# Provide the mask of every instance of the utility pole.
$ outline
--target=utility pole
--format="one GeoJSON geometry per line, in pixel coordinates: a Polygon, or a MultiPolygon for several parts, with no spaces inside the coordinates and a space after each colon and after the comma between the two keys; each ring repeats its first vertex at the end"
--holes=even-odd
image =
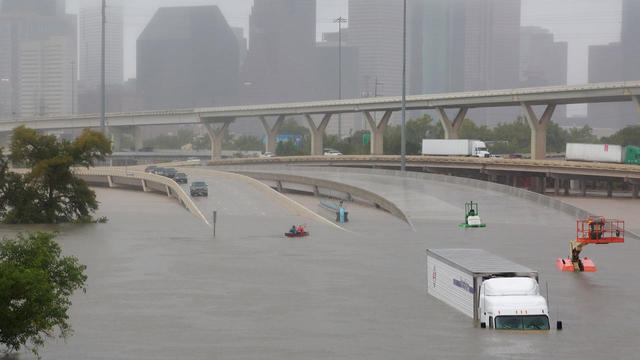
{"type": "Polygon", "coordinates": [[[405,124],[406,116],[406,13],[407,15],[406,6],[406,0],[404,0],[403,17],[403,54],[402,77],[402,120],[401,143],[401,171],[405,173],[406,167],[406,128],[405,124]]]}
{"type": "Polygon", "coordinates": [[[75,63],[72,59],[71,64],[71,103],[72,107],[71,110],[71,114],[74,115],[75,113],[75,73],[74,75],[75,67],[75,63]]]}
{"type": "MultiPolygon", "coordinates": [[[[333,22],[338,23],[339,29],[338,34],[339,38],[338,51],[338,94],[339,100],[342,100],[342,92],[341,88],[342,82],[341,83],[342,73],[342,45],[341,34],[342,24],[347,22],[348,20],[342,17],[337,18],[333,22]]],[[[338,137],[340,141],[342,139],[341,132],[342,114],[340,113],[338,116],[338,137]]]]}
{"type": "Polygon", "coordinates": [[[106,0],[102,0],[101,13],[101,117],[100,122],[101,130],[104,134],[106,130],[105,126],[106,114],[106,107],[105,74],[105,35],[106,13],[106,0]]]}

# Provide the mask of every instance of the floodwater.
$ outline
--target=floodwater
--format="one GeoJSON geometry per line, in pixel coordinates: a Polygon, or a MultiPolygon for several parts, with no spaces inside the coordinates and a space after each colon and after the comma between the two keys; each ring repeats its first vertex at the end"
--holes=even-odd
{"type": "MultiPolygon", "coordinates": [[[[465,359],[473,358],[510,359],[634,359],[640,349],[639,316],[636,303],[640,300],[639,240],[629,239],[623,244],[587,247],[584,253],[593,259],[599,272],[578,274],[557,272],[554,259],[568,255],[568,242],[574,235],[575,219],[557,211],[494,192],[481,192],[469,187],[425,181],[343,174],[345,181],[353,181],[404,200],[415,229],[390,215],[353,205],[346,231],[289,215],[286,210],[246,184],[212,176],[196,176],[209,182],[209,197],[195,200],[205,214],[218,210],[217,237],[213,239],[211,229],[165,196],[131,191],[97,189],[102,204],[98,215],[110,217],[107,224],[60,227],[59,240],[66,254],[73,254],[88,266],[88,291],[74,295],[70,320],[76,332],[69,340],[49,342],[42,351],[44,359],[465,359]],[[541,333],[513,333],[474,328],[471,319],[425,293],[425,248],[480,247],[540,271],[542,285],[549,283],[551,315],[564,321],[564,330],[541,333]],[[487,229],[459,229],[465,200],[478,200],[487,229]],[[294,224],[307,222],[311,237],[288,240],[281,234],[294,224]]],[[[33,359],[26,351],[11,359],[33,359]]],[[[4,226],[5,234],[19,229],[4,226]]],[[[301,201],[311,206],[312,198],[301,201]]]]}

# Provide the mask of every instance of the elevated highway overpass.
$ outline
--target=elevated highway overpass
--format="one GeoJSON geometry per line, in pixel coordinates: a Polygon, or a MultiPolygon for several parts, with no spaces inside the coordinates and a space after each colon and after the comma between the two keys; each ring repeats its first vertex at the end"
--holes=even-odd
{"type": "MultiPolygon", "coordinates": [[[[577,180],[581,194],[586,195],[588,182],[604,182],[608,196],[612,196],[614,187],[630,188],[633,199],[638,197],[640,186],[640,166],[634,165],[565,161],[561,160],[542,160],[454,157],[422,156],[407,156],[406,161],[407,170],[460,176],[481,179],[513,186],[525,186],[542,194],[548,186],[553,186],[555,195],[559,195],[562,190],[565,194],[569,193],[571,180],[577,180]]],[[[350,167],[369,168],[400,169],[401,156],[393,155],[371,156],[367,155],[355,156],[310,156],[263,158],[229,159],[210,161],[206,165],[222,168],[249,169],[263,167],[291,166],[295,165],[308,166],[350,167]]]]}
{"type": "MultiPolygon", "coordinates": [[[[239,118],[256,118],[260,120],[267,136],[266,151],[274,152],[279,129],[287,116],[304,116],[310,129],[312,146],[311,155],[321,155],[323,148],[322,137],[329,122],[334,115],[348,113],[362,113],[367,120],[371,131],[371,155],[383,155],[383,134],[392,113],[401,109],[401,97],[372,98],[242,106],[232,106],[159,111],[149,111],[125,113],[111,113],[106,116],[106,124],[115,138],[121,131],[133,131],[137,150],[143,146],[139,126],[204,123],[212,142],[211,158],[219,158],[222,150],[222,141],[229,124],[239,118]],[[371,112],[384,112],[379,122],[372,117],[371,112]],[[273,124],[269,124],[269,116],[276,119],[273,124]],[[321,117],[319,123],[314,117],[321,117]]],[[[458,132],[469,109],[493,107],[521,107],[531,129],[531,151],[533,159],[543,159],[546,151],[546,127],[558,105],[582,103],[613,102],[633,102],[640,113],[640,81],[499,90],[407,96],[407,110],[436,110],[444,128],[446,138],[458,138],[458,132]],[[534,111],[533,106],[545,106],[544,110],[540,116],[534,111]],[[455,116],[450,118],[448,111],[455,116]]],[[[36,129],[48,130],[99,127],[101,117],[94,115],[63,116],[43,118],[23,118],[0,122],[0,133],[8,133],[14,128],[21,125],[36,129]]]]}

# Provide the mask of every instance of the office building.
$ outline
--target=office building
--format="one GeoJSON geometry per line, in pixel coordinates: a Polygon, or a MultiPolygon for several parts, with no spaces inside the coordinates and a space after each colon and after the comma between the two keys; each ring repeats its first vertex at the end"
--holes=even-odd
{"type": "Polygon", "coordinates": [[[235,103],[238,80],[238,40],[217,6],[194,6],[192,7],[174,7],[160,8],[155,14],[137,40],[137,79],[136,86],[145,109],[170,109],[228,105],[235,103]]]}
{"type": "MultiPolygon", "coordinates": [[[[81,8],[79,14],[79,80],[83,89],[94,89],[99,87],[101,82],[101,37],[102,15],[101,7],[97,6],[81,8]]],[[[106,19],[105,28],[105,85],[122,85],[123,81],[123,7],[111,5],[106,8],[105,15],[106,19]]]]}
{"type": "Polygon", "coordinates": [[[316,39],[316,0],[255,0],[252,9],[249,21],[249,49],[242,73],[242,97],[244,103],[256,103],[287,102],[311,100],[313,91],[312,75],[314,63],[314,51],[316,39]]]}

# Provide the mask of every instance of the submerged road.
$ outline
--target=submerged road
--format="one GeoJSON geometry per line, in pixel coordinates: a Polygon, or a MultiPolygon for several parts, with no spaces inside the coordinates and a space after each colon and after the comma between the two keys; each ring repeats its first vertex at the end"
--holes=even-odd
{"type": "MultiPolygon", "coordinates": [[[[245,182],[187,169],[190,179],[209,182],[209,197],[195,200],[205,214],[218,210],[217,238],[213,239],[209,228],[165,196],[122,190],[97,189],[102,206],[98,214],[111,218],[106,225],[61,226],[59,240],[67,254],[75,254],[88,268],[88,292],[75,294],[71,320],[76,333],[66,342],[49,343],[43,351],[44,359],[406,359],[443,358],[451,359],[636,358],[639,347],[636,301],[640,296],[640,276],[637,271],[640,248],[637,240],[606,246],[588,246],[585,251],[600,270],[595,273],[558,273],[554,259],[568,255],[568,241],[574,236],[576,218],[505,194],[431,181],[343,173],[338,180],[354,184],[397,200],[408,212],[415,229],[391,215],[370,210],[350,213],[351,220],[344,231],[324,223],[292,215],[287,208],[245,182]],[[565,322],[565,331],[542,333],[498,332],[474,328],[470,319],[425,293],[425,249],[445,247],[482,248],[540,271],[542,285],[549,283],[552,316],[565,322]],[[457,226],[462,220],[464,201],[478,201],[487,229],[462,229],[457,226]],[[313,236],[302,239],[286,239],[282,234],[294,223],[306,223],[313,236]]],[[[332,175],[309,171],[306,175],[327,178],[332,175]]],[[[13,359],[32,359],[26,351],[13,359]]],[[[7,234],[20,228],[2,227],[7,234]]]]}

